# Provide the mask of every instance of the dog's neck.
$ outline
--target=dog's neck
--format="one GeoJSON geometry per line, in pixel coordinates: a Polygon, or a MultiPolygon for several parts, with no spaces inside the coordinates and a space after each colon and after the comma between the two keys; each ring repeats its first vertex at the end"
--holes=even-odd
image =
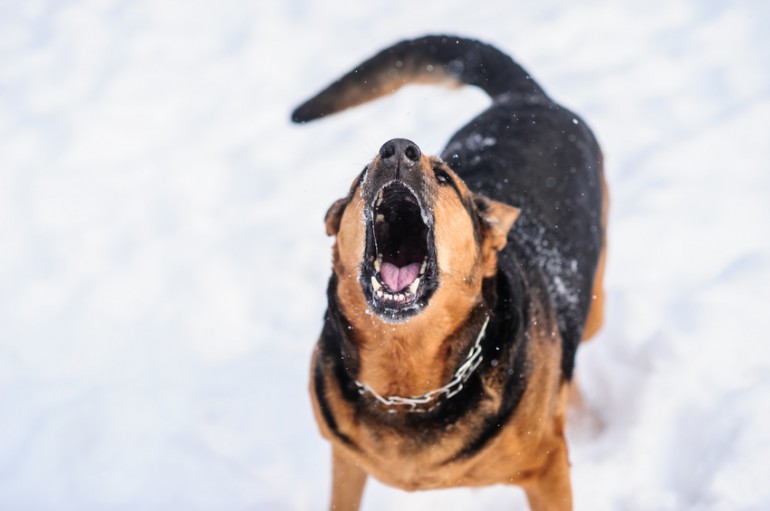
{"type": "MultiPolygon", "coordinates": [[[[469,300],[465,303],[454,303],[455,310],[434,315],[431,310],[424,311],[402,323],[389,323],[376,316],[366,315],[353,315],[344,311],[339,319],[341,335],[340,345],[342,358],[348,361],[346,365],[350,377],[363,383],[382,396],[417,396],[446,385],[452,377],[479,336],[486,319],[490,316],[493,305],[479,293],[475,300],[469,300]]],[[[334,285],[330,283],[330,299],[334,285]]]]}

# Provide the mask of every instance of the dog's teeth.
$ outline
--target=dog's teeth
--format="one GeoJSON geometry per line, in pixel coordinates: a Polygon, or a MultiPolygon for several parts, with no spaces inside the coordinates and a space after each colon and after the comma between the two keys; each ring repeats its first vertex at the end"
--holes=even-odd
{"type": "Polygon", "coordinates": [[[372,276],[371,278],[371,282],[375,292],[381,288],[382,286],[378,281],[375,276],[372,276]]]}
{"type": "Polygon", "coordinates": [[[382,289],[377,289],[375,292],[376,297],[379,299],[383,299],[384,297],[384,293],[382,289]]]}
{"type": "Polygon", "coordinates": [[[382,190],[381,190],[378,195],[376,202],[376,207],[379,207],[383,200],[383,194],[382,190]]]}
{"type": "Polygon", "coordinates": [[[423,275],[427,267],[427,259],[426,257],[423,261],[423,262],[420,269],[420,275],[423,275]]]}
{"type": "Polygon", "coordinates": [[[420,283],[420,279],[418,277],[409,287],[409,291],[412,295],[416,295],[416,292],[418,287],[420,283]]]}
{"type": "Polygon", "coordinates": [[[384,215],[382,214],[377,214],[375,219],[376,223],[378,223],[384,221],[384,215]]]}
{"type": "Polygon", "coordinates": [[[377,258],[374,262],[374,267],[377,272],[379,272],[381,271],[382,259],[382,254],[379,254],[377,258]]]}

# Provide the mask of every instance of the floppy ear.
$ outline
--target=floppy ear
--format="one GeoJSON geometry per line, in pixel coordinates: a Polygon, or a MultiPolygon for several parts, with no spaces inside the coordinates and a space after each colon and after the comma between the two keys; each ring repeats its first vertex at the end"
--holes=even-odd
{"type": "Polygon", "coordinates": [[[335,201],[329,208],[325,216],[326,232],[328,236],[336,236],[339,230],[342,215],[348,202],[348,198],[343,198],[335,201]]]}
{"type": "Polygon", "coordinates": [[[507,236],[509,231],[518,217],[521,211],[520,209],[492,199],[479,195],[475,195],[474,200],[478,214],[483,226],[485,239],[495,251],[500,251],[505,245],[507,241],[507,236]]]}

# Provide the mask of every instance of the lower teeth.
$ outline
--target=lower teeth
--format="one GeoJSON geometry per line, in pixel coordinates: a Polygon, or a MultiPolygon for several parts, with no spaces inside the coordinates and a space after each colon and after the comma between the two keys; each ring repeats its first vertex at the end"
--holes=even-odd
{"type": "Polygon", "coordinates": [[[402,293],[397,293],[393,294],[385,292],[381,289],[379,289],[374,292],[376,297],[381,300],[399,303],[405,303],[414,297],[414,294],[409,291],[402,293]]]}
{"type": "MultiPolygon", "coordinates": [[[[402,304],[414,299],[421,281],[421,278],[424,274],[427,267],[427,257],[422,262],[418,277],[411,283],[407,289],[399,293],[389,293],[384,291],[383,287],[374,276],[371,279],[374,294],[379,300],[393,302],[402,304]]],[[[382,254],[379,254],[374,261],[374,267],[377,272],[381,271],[382,259],[382,254]]]]}

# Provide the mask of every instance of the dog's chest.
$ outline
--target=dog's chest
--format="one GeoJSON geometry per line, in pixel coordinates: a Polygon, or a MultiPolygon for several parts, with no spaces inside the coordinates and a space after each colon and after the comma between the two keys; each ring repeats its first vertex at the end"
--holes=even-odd
{"type": "Polygon", "coordinates": [[[459,423],[448,428],[443,435],[431,437],[423,435],[410,436],[380,431],[367,431],[359,437],[366,455],[360,461],[368,472],[384,483],[410,491],[446,488],[460,486],[480,486],[511,482],[527,472],[530,462],[529,445],[533,445],[532,439],[541,435],[536,431],[521,432],[514,424],[508,424],[502,434],[486,448],[468,457],[456,457],[457,453],[467,448],[471,439],[472,427],[465,423],[459,423]]]}

